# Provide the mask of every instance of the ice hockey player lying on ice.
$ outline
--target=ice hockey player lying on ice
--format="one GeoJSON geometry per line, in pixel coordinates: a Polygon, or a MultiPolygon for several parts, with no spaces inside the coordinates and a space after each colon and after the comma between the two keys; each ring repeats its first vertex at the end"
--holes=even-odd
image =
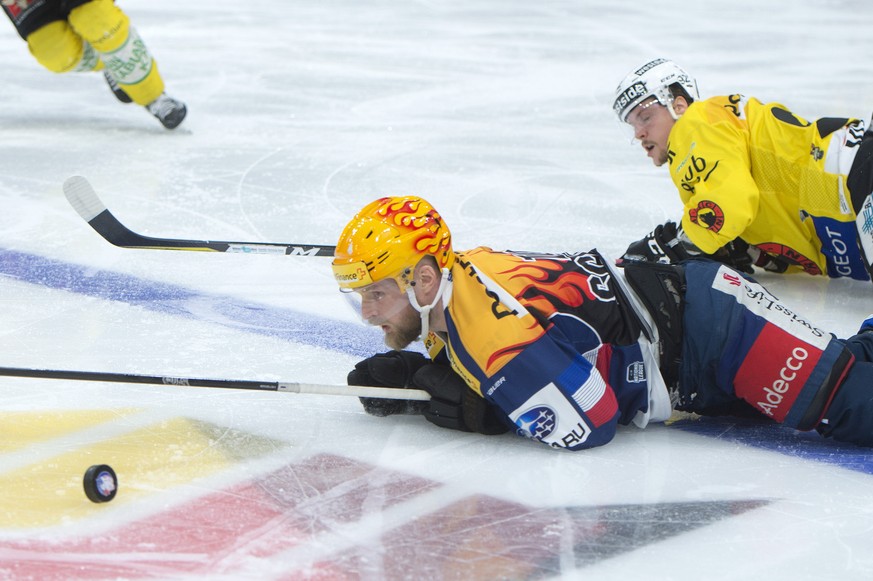
{"type": "Polygon", "coordinates": [[[621,122],[625,123],[656,166],[666,165],[684,207],[679,226],[669,221],[629,248],[626,256],[666,262],[702,252],[750,273],[752,264],[777,272],[792,271],[869,281],[873,248],[873,133],[862,120],[849,118],[821,118],[809,123],[778,103],[764,103],[738,94],[699,100],[696,81],[672,61],[656,58],[630,73],[617,87],[613,109],[621,122]]]}
{"type": "MultiPolygon", "coordinates": [[[[338,241],[332,270],[341,289],[357,299],[365,322],[381,327],[391,351],[362,360],[348,376],[349,384],[424,389],[433,396],[429,402],[361,399],[370,414],[420,413],[437,426],[496,435],[510,430],[554,447],[576,450],[603,445],[612,440],[618,424],[662,422],[672,414],[671,396],[679,410],[708,414],[745,414],[753,410],[788,426],[863,445],[873,444],[873,332],[863,332],[847,340],[838,340],[781,303],[763,287],[721,263],[696,258],[675,266],[641,261],[616,268],[595,250],[577,254],[548,254],[494,251],[484,247],[455,253],[448,226],[428,201],[413,197],[391,197],[370,202],[347,224],[338,241]],[[403,349],[421,336],[432,359],[403,349]]],[[[873,331],[873,319],[866,320],[861,331],[873,331]]]]}
{"type": "Polygon", "coordinates": [[[10,18],[36,60],[47,69],[56,73],[102,71],[106,80],[117,98],[124,103],[134,102],[143,106],[168,129],[176,128],[187,114],[184,103],[165,95],[163,82],[155,62],[141,38],[130,24],[128,16],[117,7],[112,0],[0,0],[6,15],[10,18]]]}

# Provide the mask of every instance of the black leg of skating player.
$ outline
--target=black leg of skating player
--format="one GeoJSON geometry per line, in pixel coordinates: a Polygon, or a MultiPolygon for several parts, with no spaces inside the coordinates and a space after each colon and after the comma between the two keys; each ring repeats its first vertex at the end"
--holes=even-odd
{"type": "Polygon", "coordinates": [[[119,86],[117,82],[107,70],[104,70],[104,77],[109,87],[117,99],[121,102],[127,104],[133,102],[129,95],[119,86]]]}

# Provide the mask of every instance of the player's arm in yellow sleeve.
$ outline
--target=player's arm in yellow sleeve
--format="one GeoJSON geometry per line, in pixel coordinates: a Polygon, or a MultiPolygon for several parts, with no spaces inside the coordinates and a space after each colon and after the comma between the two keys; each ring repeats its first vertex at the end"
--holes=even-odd
{"type": "Polygon", "coordinates": [[[755,218],[758,210],[759,190],[751,175],[748,148],[745,134],[739,126],[726,122],[709,123],[703,120],[683,118],[675,125],[670,137],[669,149],[675,153],[670,164],[671,177],[678,189],[684,205],[682,223],[685,233],[693,244],[706,254],[713,254],[719,249],[742,235],[755,218]]]}

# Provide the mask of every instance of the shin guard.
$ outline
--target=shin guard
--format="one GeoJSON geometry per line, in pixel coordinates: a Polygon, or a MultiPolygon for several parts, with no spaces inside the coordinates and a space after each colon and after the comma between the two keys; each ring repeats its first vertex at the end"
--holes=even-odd
{"type": "Polygon", "coordinates": [[[96,50],[109,73],[134,102],[144,106],[156,100],[164,91],[164,84],[158,71],[156,63],[136,30],[130,25],[129,18],[110,0],[92,0],[72,10],[69,17],[69,21],[75,31],[96,50]]]}

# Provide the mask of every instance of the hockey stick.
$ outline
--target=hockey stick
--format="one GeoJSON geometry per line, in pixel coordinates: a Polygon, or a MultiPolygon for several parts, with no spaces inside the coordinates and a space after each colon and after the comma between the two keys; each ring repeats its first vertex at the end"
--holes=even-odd
{"type": "Polygon", "coordinates": [[[151,376],[120,373],[0,367],[0,376],[57,379],[102,382],[111,382],[137,384],[151,384],[196,387],[221,388],[263,391],[271,391],[306,394],[356,396],[360,397],[428,401],[431,397],[426,391],[415,389],[398,389],[386,387],[373,387],[277,382],[267,382],[248,380],[205,379],[163,376],[151,376]]]}
{"type": "Polygon", "coordinates": [[[126,227],[105,206],[90,183],[84,177],[74,176],[67,179],[63,185],[64,192],[69,202],[81,217],[87,222],[103,237],[113,245],[125,248],[132,248],[240,253],[267,254],[279,254],[299,256],[333,256],[336,246],[251,242],[213,241],[151,237],[139,234],[126,227]]]}

